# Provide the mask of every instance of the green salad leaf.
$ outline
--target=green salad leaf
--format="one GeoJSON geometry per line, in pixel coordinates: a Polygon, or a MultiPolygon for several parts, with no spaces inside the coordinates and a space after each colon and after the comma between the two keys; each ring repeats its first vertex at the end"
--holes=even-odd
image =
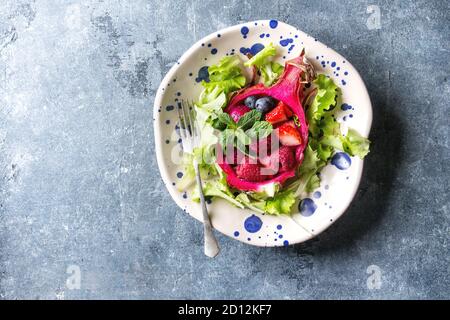
{"type": "Polygon", "coordinates": [[[218,90],[227,94],[231,92],[239,89],[243,87],[246,83],[246,79],[241,70],[240,66],[241,62],[237,56],[233,55],[234,56],[227,56],[221,59],[217,65],[213,65],[208,68],[209,78],[209,82],[204,81],[203,79],[202,84],[207,90],[207,92],[211,92],[215,90],[218,90]]]}
{"type": "Polygon", "coordinates": [[[287,214],[291,214],[291,209],[295,202],[296,197],[293,191],[287,190],[286,191],[282,191],[277,194],[272,198],[268,199],[265,206],[265,212],[275,215],[287,214]]]}
{"type": "Polygon", "coordinates": [[[237,195],[235,199],[241,203],[243,205],[248,208],[257,212],[264,213],[265,211],[266,201],[262,200],[257,200],[252,198],[247,194],[244,192],[242,192],[237,195]]]}
{"type": "Polygon", "coordinates": [[[259,121],[263,114],[256,110],[251,110],[241,117],[236,124],[233,119],[227,113],[223,112],[218,115],[217,121],[213,125],[216,129],[219,125],[222,129],[219,140],[223,150],[226,150],[228,146],[232,145],[237,147],[242,152],[248,155],[249,153],[246,147],[256,138],[263,138],[269,135],[273,129],[272,125],[266,121],[259,121]]]}
{"type": "MultiPolygon", "coordinates": [[[[213,180],[209,180],[203,184],[203,190],[204,196],[209,197],[218,197],[226,200],[230,202],[236,206],[240,208],[244,208],[243,204],[237,200],[235,198],[231,190],[226,181],[225,175],[220,178],[213,180]]],[[[192,200],[198,202],[201,200],[199,195],[198,188],[195,188],[194,192],[193,190],[192,200]]]]}
{"type": "Polygon", "coordinates": [[[246,134],[252,139],[260,139],[264,138],[268,136],[272,133],[273,129],[273,127],[271,123],[266,121],[256,121],[250,129],[246,131],[246,134]]]}
{"type": "Polygon", "coordinates": [[[369,153],[370,141],[366,138],[362,137],[358,132],[352,129],[348,129],[346,136],[342,138],[343,150],[352,156],[357,156],[362,159],[369,153]]]}
{"type": "Polygon", "coordinates": [[[253,126],[255,122],[260,120],[262,116],[261,112],[255,109],[252,110],[244,114],[239,120],[237,124],[237,126],[243,130],[246,130],[253,126]]]}
{"type": "Polygon", "coordinates": [[[263,49],[254,56],[243,64],[247,67],[253,66],[257,67],[261,74],[261,80],[265,86],[269,86],[273,84],[278,78],[285,68],[280,64],[271,60],[276,54],[276,47],[271,42],[263,49]]]}

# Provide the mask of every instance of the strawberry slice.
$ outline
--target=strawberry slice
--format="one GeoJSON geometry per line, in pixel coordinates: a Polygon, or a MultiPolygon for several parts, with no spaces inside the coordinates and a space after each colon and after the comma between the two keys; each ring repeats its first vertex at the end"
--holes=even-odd
{"type": "Polygon", "coordinates": [[[266,114],[265,119],[267,121],[273,124],[279,123],[288,120],[293,115],[289,107],[281,101],[277,103],[277,105],[273,110],[266,114]]]}
{"type": "Polygon", "coordinates": [[[290,118],[293,116],[293,112],[291,111],[290,107],[289,107],[281,101],[279,102],[279,106],[280,104],[283,105],[285,112],[287,117],[290,118]]]}
{"type": "Polygon", "coordinates": [[[279,139],[282,145],[289,146],[294,146],[301,145],[302,143],[302,139],[300,133],[294,124],[292,120],[288,122],[284,123],[279,127],[278,127],[277,131],[279,139]]]}

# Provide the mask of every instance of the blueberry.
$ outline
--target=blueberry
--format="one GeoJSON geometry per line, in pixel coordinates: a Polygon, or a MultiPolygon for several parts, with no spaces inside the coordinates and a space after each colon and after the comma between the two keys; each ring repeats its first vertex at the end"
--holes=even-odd
{"type": "Polygon", "coordinates": [[[257,97],[255,96],[249,96],[245,99],[244,103],[248,108],[253,109],[255,108],[255,103],[257,99],[257,97]]]}
{"type": "Polygon", "coordinates": [[[256,100],[255,105],[256,110],[257,110],[264,114],[271,111],[275,106],[275,102],[273,98],[266,96],[267,97],[258,98],[260,99],[256,100]]]}

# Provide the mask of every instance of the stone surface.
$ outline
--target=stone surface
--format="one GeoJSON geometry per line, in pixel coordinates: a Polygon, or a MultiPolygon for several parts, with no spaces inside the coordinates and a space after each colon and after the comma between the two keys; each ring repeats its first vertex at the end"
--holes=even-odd
{"type": "Polygon", "coordinates": [[[381,11],[381,29],[373,29],[366,0],[344,4],[340,1],[227,1],[225,5],[218,1],[61,1],[3,0],[0,5],[0,299],[149,298],[360,298],[365,299],[450,298],[449,253],[449,83],[449,3],[444,1],[373,1],[381,11]],[[208,259],[202,253],[202,226],[182,212],[164,191],[156,163],[153,140],[152,107],[155,92],[162,77],[176,60],[194,41],[222,27],[260,18],[275,18],[297,26],[343,54],[360,72],[368,87],[374,107],[373,146],[356,199],[343,217],[327,231],[312,241],[297,246],[264,249],[248,246],[219,235],[222,251],[215,260],[208,259]],[[378,271],[382,274],[379,289],[373,289],[373,283],[378,271]]]}

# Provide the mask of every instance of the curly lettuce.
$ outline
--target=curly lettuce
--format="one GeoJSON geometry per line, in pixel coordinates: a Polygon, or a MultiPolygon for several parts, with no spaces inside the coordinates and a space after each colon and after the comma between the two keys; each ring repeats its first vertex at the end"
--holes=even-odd
{"type": "Polygon", "coordinates": [[[209,78],[209,83],[204,80],[202,82],[203,87],[209,92],[216,90],[227,94],[231,92],[239,89],[246,85],[246,79],[242,72],[240,66],[241,62],[238,57],[233,55],[222,58],[217,65],[213,65],[208,68],[209,78]]]}
{"type": "Polygon", "coordinates": [[[276,47],[271,43],[268,45],[249,60],[243,64],[247,67],[255,66],[260,72],[261,74],[261,80],[265,86],[270,86],[276,81],[283,71],[284,67],[280,64],[271,60],[276,54],[276,47]]]}

